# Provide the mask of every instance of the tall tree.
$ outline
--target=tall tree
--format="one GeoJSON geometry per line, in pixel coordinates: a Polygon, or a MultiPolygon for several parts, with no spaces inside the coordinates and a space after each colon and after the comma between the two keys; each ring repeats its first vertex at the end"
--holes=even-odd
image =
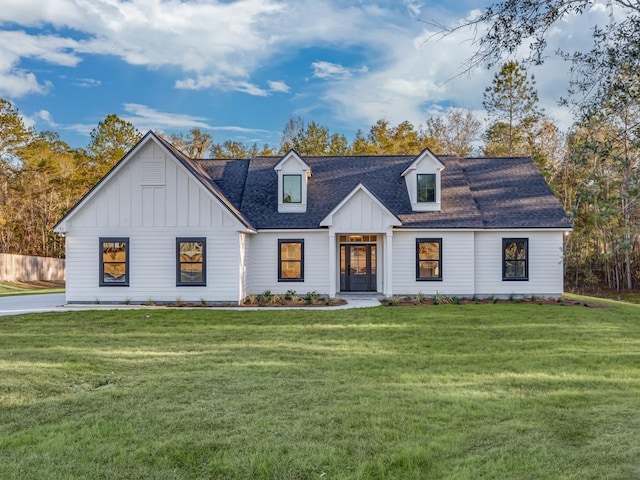
{"type": "Polygon", "coordinates": [[[0,98],[0,252],[10,252],[15,244],[15,224],[20,220],[15,217],[13,208],[20,199],[12,195],[11,188],[15,183],[16,175],[19,170],[21,162],[16,152],[25,145],[33,135],[33,131],[25,127],[18,111],[8,100],[0,98]]]}
{"type": "Polygon", "coordinates": [[[15,182],[12,186],[13,195],[21,200],[13,205],[15,218],[20,220],[15,225],[17,238],[21,239],[20,253],[35,255],[59,257],[64,255],[64,241],[53,232],[53,226],[70,207],[78,200],[85,190],[85,181],[80,176],[81,170],[77,168],[77,157],[72,149],[53,132],[45,132],[34,135],[28,144],[21,148],[18,153],[22,161],[20,168],[15,177],[15,182]]]}
{"type": "Polygon", "coordinates": [[[284,154],[291,149],[295,149],[300,155],[343,155],[347,150],[347,141],[345,136],[340,134],[331,134],[328,128],[315,122],[306,123],[300,116],[290,117],[283,130],[279,152],[284,154]]]}
{"type": "Polygon", "coordinates": [[[133,124],[120,118],[114,114],[109,114],[104,120],[100,121],[97,127],[93,129],[90,135],[90,141],[87,147],[88,162],[92,175],[96,180],[99,179],[137,143],[142,137],[142,135],[133,124]]]}
{"type": "MultiPolygon", "coordinates": [[[[466,66],[469,70],[480,65],[494,66],[502,62],[506,56],[514,56],[524,44],[529,47],[530,54],[527,61],[537,64],[543,63],[546,54],[548,33],[569,17],[583,14],[593,8],[607,8],[609,15],[605,25],[593,25],[593,28],[584,27],[592,32],[592,44],[582,44],[579,50],[569,51],[560,49],[558,53],[572,64],[572,71],[569,92],[572,101],[580,105],[599,103],[604,97],[590,95],[594,91],[607,92],[601,87],[621,75],[626,68],[637,72],[640,68],[640,3],[634,0],[531,0],[502,0],[492,2],[477,16],[450,29],[443,31],[445,35],[457,30],[482,25],[484,34],[479,37],[475,54],[467,60],[466,66]]],[[[636,86],[640,84],[640,77],[629,78],[636,86]]]]}
{"type": "Polygon", "coordinates": [[[494,121],[487,131],[487,143],[490,151],[492,146],[503,144],[506,148],[506,154],[510,156],[517,154],[528,153],[522,151],[532,133],[533,128],[541,117],[541,112],[537,106],[538,98],[533,75],[529,76],[516,61],[510,61],[503,64],[499,72],[495,74],[492,85],[485,90],[483,105],[489,115],[494,121]]]}
{"type": "Polygon", "coordinates": [[[425,133],[438,147],[437,152],[443,154],[452,154],[462,157],[468,156],[473,152],[475,148],[474,144],[480,140],[481,123],[474,115],[471,111],[451,107],[443,115],[429,118],[426,122],[425,129],[425,133]]]}
{"type": "Polygon", "coordinates": [[[211,135],[196,128],[192,128],[187,135],[181,133],[169,135],[167,138],[169,142],[188,157],[193,158],[204,158],[208,152],[213,148],[213,139],[211,135]]]}
{"type": "Polygon", "coordinates": [[[18,110],[8,100],[0,98],[0,161],[6,162],[10,162],[16,150],[25,144],[33,134],[31,129],[26,128],[18,110]]]}

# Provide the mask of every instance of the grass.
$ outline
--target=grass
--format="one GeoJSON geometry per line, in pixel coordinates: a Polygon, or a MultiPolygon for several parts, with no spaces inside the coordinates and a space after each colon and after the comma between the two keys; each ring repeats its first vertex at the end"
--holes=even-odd
{"type": "Polygon", "coordinates": [[[59,282],[0,282],[0,296],[21,295],[52,293],[64,293],[65,289],[63,283],[59,282]]]}
{"type": "Polygon", "coordinates": [[[491,304],[325,311],[139,310],[35,314],[0,319],[0,479],[116,479],[133,478],[166,479],[220,478],[227,479],[626,479],[640,478],[640,307],[613,304],[606,308],[569,307],[529,304],[491,304]]]}

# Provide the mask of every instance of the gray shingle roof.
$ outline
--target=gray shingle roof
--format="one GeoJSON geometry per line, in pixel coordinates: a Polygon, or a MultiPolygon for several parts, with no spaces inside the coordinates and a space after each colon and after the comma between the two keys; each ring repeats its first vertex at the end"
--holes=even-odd
{"type": "Polygon", "coordinates": [[[278,213],[277,175],[273,168],[283,157],[256,157],[249,160],[196,160],[209,179],[256,229],[297,228],[318,228],[320,223],[360,182],[401,220],[404,228],[434,228],[488,229],[511,228],[570,228],[571,224],[564,211],[530,158],[476,158],[438,157],[445,166],[442,175],[441,212],[413,212],[402,172],[415,160],[416,156],[336,156],[326,157],[304,156],[303,160],[312,168],[312,174],[308,186],[307,213],[278,213]]]}

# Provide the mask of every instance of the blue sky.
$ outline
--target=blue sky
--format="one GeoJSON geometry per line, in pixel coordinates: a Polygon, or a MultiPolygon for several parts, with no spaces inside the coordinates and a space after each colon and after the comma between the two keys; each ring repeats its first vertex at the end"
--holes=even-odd
{"type": "MultiPolygon", "coordinates": [[[[211,133],[217,143],[228,139],[277,146],[283,126],[292,114],[320,123],[351,138],[357,129],[367,130],[377,119],[385,118],[395,124],[406,119],[417,125],[452,106],[473,110],[483,119],[482,100],[484,88],[490,85],[494,72],[480,68],[458,77],[461,63],[473,53],[473,32],[462,31],[440,40],[429,39],[434,32],[431,21],[452,26],[462,18],[476,15],[489,1],[380,0],[376,1],[309,0],[0,0],[0,97],[11,100],[29,124],[40,130],[54,129],[75,148],[87,145],[89,132],[110,112],[130,121],[143,132],[151,129],[170,134],[198,128],[211,133]]],[[[565,128],[570,125],[570,114],[555,104],[566,89],[568,66],[554,57],[534,71],[542,107],[565,128]]],[[[608,15],[604,6],[596,6],[586,16],[568,18],[548,33],[551,52],[558,46],[585,45],[589,36],[588,25],[608,15]]]]}

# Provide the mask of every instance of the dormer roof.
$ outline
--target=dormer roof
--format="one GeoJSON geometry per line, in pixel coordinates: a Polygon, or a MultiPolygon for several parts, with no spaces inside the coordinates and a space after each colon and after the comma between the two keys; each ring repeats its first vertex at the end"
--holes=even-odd
{"type": "Polygon", "coordinates": [[[425,160],[431,161],[437,170],[442,170],[446,167],[444,165],[438,158],[429,148],[425,148],[405,170],[401,174],[403,177],[412,171],[416,170],[419,164],[425,160]]]}
{"type": "Polygon", "coordinates": [[[278,171],[282,170],[285,164],[291,161],[295,161],[299,166],[301,170],[307,173],[307,177],[311,175],[311,168],[293,148],[274,166],[274,171],[278,171]]]}

